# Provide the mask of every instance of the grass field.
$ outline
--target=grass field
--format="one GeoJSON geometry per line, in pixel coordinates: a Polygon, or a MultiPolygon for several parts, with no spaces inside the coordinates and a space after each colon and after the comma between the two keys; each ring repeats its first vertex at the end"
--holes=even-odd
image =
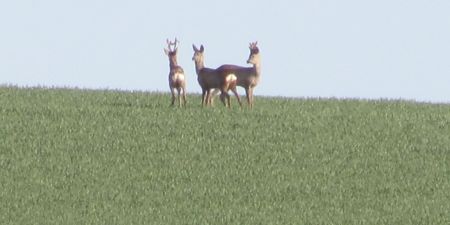
{"type": "Polygon", "coordinates": [[[255,97],[254,110],[239,110],[234,98],[234,108],[229,110],[218,104],[213,108],[202,109],[199,96],[188,95],[188,108],[169,108],[170,96],[163,93],[132,92],[0,87],[0,224],[277,224],[450,224],[450,105],[380,100],[295,99],[255,97]]]}

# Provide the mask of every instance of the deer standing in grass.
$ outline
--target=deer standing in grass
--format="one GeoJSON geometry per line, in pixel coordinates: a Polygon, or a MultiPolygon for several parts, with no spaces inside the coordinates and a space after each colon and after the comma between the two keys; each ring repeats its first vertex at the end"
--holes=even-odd
{"type": "Polygon", "coordinates": [[[182,99],[183,101],[183,105],[186,105],[186,84],[184,71],[182,67],[178,65],[177,60],[177,52],[178,48],[177,45],[178,41],[176,38],[174,42],[171,42],[167,39],[166,41],[169,49],[164,49],[165,54],[169,57],[169,65],[170,69],[169,76],[169,85],[172,96],[171,105],[173,106],[175,103],[175,90],[178,94],[178,101],[180,108],[182,105],[182,99]],[[173,48],[170,47],[173,46],[173,48]],[[182,98],[181,96],[182,93],[182,98]]]}
{"type": "Polygon", "coordinates": [[[221,92],[220,98],[224,105],[230,108],[231,106],[230,97],[227,91],[231,90],[235,95],[241,107],[243,107],[236,89],[237,82],[237,78],[234,74],[230,74],[220,73],[215,69],[207,68],[204,65],[204,58],[203,54],[204,52],[204,48],[202,44],[199,50],[194,44],[193,46],[194,54],[192,59],[195,63],[195,66],[199,84],[202,89],[202,106],[211,105],[211,89],[219,89],[221,92]]]}
{"type": "Polygon", "coordinates": [[[259,48],[257,46],[257,41],[249,44],[250,54],[247,63],[252,64],[254,67],[244,67],[233,65],[223,65],[216,69],[220,73],[224,76],[231,75],[235,75],[237,79],[237,85],[243,87],[245,90],[248,104],[251,109],[253,106],[253,91],[256,85],[259,83],[261,70],[261,61],[259,52],[259,48]]]}

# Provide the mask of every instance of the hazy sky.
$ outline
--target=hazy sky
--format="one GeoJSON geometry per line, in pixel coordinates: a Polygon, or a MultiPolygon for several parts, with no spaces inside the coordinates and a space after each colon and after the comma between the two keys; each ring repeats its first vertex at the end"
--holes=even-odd
{"type": "Polygon", "coordinates": [[[262,59],[262,75],[260,84],[255,88],[255,95],[307,97],[368,98],[372,99],[387,98],[415,99],[419,101],[450,102],[450,0],[444,0],[264,0],[229,0],[223,1],[201,0],[188,1],[184,0],[151,1],[146,0],[5,0],[0,2],[0,84],[9,84],[23,86],[47,86],[157,91],[169,91],[167,78],[169,69],[167,56],[163,52],[166,38],[177,37],[180,41],[178,61],[187,74],[189,92],[200,93],[192,59],[192,43],[205,45],[205,63],[207,67],[217,67],[223,64],[233,64],[244,65],[249,55],[248,44],[253,41],[258,41],[262,59]]]}

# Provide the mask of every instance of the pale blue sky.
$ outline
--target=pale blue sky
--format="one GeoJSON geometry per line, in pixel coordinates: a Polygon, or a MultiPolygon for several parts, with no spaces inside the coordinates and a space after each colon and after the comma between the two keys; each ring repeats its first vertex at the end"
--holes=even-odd
{"type": "Polygon", "coordinates": [[[181,41],[179,49],[179,62],[188,76],[188,92],[200,93],[192,60],[192,43],[205,45],[205,66],[215,67],[228,63],[244,65],[249,53],[248,42],[258,41],[262,58],[262,77],[254,95],[309,97],[368,98],[372,99],[387,98],[413,99],[419,101],[450,102],[450,0],[280,0],[276,1],[262,0],[234,0],[218,1],[204,0],[184,1],[178,0],[160,1],[138,0],[121,1],[115,0],[8,0],[0,2],[0,83],[24,86],[47,86],[156,91],[168,91],[168,60],[163,51],[166,38],[176,37],[181,41]]]}

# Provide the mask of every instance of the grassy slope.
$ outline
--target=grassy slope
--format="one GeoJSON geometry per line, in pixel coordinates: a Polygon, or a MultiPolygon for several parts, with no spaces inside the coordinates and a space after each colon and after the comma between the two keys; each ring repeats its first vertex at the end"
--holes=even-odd
{"type": "Polygon", "coordinates": [[[128,93],[109,91],[22,89],[1,87],[0,92],[0,212],[0,224],[446,224],[450,223],[450,106],[397,101],[359,101],[355,100],[256,98],[255,110],[224,109],[219,103],[215,108],[201,109],[199,96],[189,96],[187,109],[169,108],[169,95],[154,93],[128,93]]]}

